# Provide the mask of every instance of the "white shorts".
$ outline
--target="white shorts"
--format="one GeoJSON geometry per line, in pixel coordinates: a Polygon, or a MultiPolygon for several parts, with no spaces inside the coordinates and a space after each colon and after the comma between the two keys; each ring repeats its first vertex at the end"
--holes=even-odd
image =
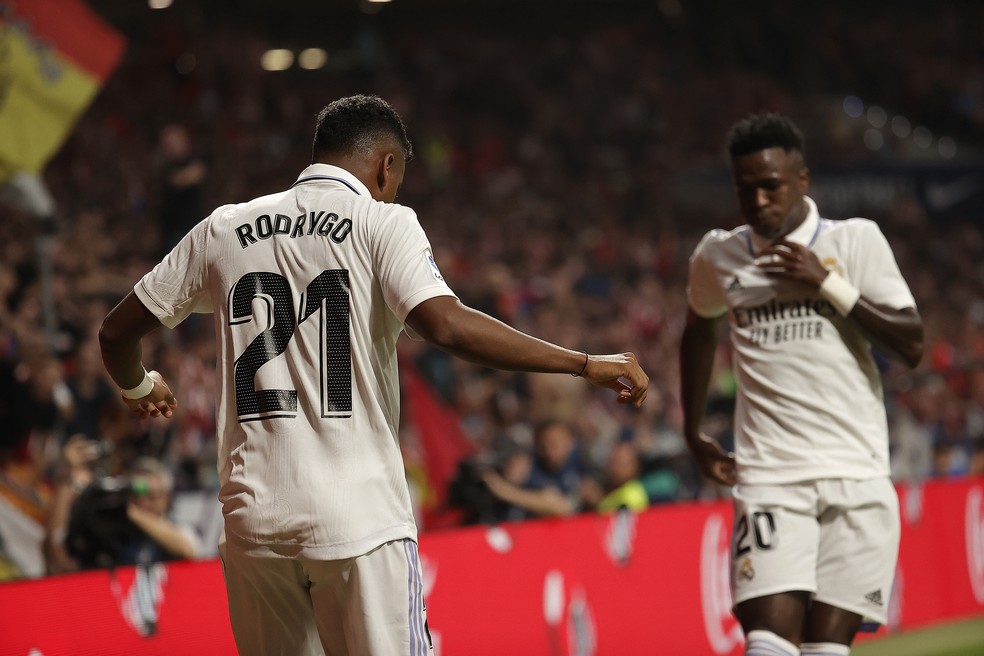
{"type": "Polygon", "coordinates": [[[817,601],[863,615],[866,622],[885,623],[897,559],[900,534],[898,498],[891,481],[886,478],[867,480],[827,479],[794,484],[763,486],[738,485],[734,491],[735,518],[731,546],[731,579],[734,605],[753,598],[783,592],[801,590],[810,592],[817,601]]]}
{"type": "Polygon", "coordinates": [[[388,655],[427,656],[432,648],[427,626],[417,545],[412,540],[398,540],[383,544],[367,554],[349,559],[326,561],[301,558],[259,557],[246,555],[232,543],[219,544],[228,595],[231,625],[240,656],[341,656],[373,656],[388,655]]]}

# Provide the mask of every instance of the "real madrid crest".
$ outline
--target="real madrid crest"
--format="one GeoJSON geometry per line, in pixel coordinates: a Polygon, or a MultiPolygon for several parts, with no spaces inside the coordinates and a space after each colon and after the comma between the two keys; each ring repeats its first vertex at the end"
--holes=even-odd
{"type": "Polygon", "coordinates": [[[750,558],[744,558],[739,565],[739,577],[745,581],[750,581],[754,579],[755,571],[752,565],[750,558]]]}

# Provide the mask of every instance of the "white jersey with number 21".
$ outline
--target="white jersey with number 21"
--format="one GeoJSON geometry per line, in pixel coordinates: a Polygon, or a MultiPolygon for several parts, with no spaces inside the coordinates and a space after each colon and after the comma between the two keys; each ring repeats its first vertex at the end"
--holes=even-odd
{"type": "Polygon", "coordinates": [[[454,295],[439,272],[425,234],[412,209],[371,199],[368,189],[345,169],[316,163],[306,168],[291,189],[242,204],[221,206],[197,226],[133,289],[141,301],[168,327],[174,327],[193,312],[214,312],[218,378],[217,419],[218,463],[226,537],[254,555],[338,559],[357,556],[393,539],[417,538],[398,440],[399,392],[395,344],[409,311],[428,298],[454,295]]]}

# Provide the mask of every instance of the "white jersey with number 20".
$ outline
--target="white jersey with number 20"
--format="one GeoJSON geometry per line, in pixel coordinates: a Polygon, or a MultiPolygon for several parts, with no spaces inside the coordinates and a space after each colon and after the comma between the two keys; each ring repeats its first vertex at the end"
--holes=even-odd
{"type": "MultiPolygon", "coordinates": [[[[700,317],[728,316],[738,384],[735,429],[735,445],[739,484],[775,485],[827,478],[870,479],[889,475],[887,428],[880,376],[868,342],[857,326],[843,317],[818,292],[794,281],[769,278],[758,265],[759,253],[768,245],[744,225],[732,231],[714,230],[705,235],[691,258],[688,292],[690,306],[700,317]]],[[[813,201],[807,197],[808,214],[803,223],[785,238],[811,248],[826,268],[836,270],[871,302],[897,309],[916,306],[886,240],[874,222],[858,218],[842,221],[822,220],[813,201]]]]}

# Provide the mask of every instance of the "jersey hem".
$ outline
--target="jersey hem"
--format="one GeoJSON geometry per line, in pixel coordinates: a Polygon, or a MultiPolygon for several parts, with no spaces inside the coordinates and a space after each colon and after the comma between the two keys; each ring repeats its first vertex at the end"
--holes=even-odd
{"type": "Polygon", "coordinates": [[[282,543],[260,543],[231,532],[226,531],[226,539],[247,555],[254,557],[283,558],[307,558],[315,560],[341,560],[363,555],[384,544],[395,540],[408,539],[417,542],[417,532],[415,527],[403,524],[387,528],[363,539],[332,545],[313,545],[282,543]]]}
{"type": "Polygon", "coordinates": [[[739,473],[737,483],[738,485],[755,486],[778,486],[824,480],[836,480],[865,481],[890,478],[889,472],[846,473],[842,471],[835,472],[818,472],[807,474],[798,474],[790,477],[770,478],[752,478],[739,473]]]}

